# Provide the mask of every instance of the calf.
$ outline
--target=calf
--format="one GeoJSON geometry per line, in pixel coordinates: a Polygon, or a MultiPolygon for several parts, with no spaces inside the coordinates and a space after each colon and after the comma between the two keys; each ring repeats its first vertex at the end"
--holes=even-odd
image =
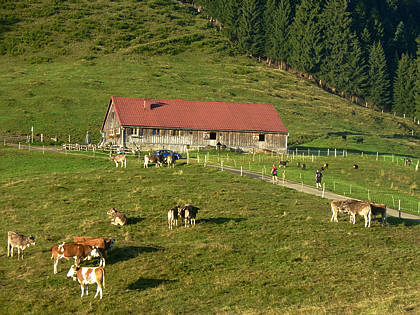
{"type": "Polygon", "coordinates": [[[166,158],[166,162],[168,166],[169,167],[170,167],[174,168],[175,166],[175,161],[177,160],[176,156],[172,155],[168,155],[166,158]]]}
{"type": "Polygon", "coordinates": [[[127,218],[125,214],[119,211],[114,208],[110,208],[112,209],[108,210],[107,214],[111,216],[111,224],[116,225],[120,225],[122,226],[127,224],[127,218]]]}
{"type": "Polygon", "coordinates": [[[176,225],[177,227],[179,211],[182,208],[178,206],[175,206],[175,207],[169,210],[168,213],[168,223],[169,229],[173,229],[173,226],[176,225]]]}
{"type": "Polygon", "coordinates": [[[89,260],[93,257],[100,257],[100,253],[96,247],[92,247],[88,245],[73,243],[64,243],[60,245],[55,245],[52,249],[52,254],[51,259],[54,259],[54,274],[58,273],[57,272],[57,267],[59,260],[63,258],[67,259],[74,258],[76,266],[80,266],[81,262],[87,259],[89,260]]]}
{"type": "Polygon", "coordinates": [[[88,295],[88,285],[96,283],[97,285],[97,289],[96,294],[94,298],[96,298],[99,292],[100,296],[100,299],[102,299],[103,288],[105,288],[105,272],[103,267],[83,267],[81,268],[77,266],[72,265],[67,274],[67,277],[71,277],[75,282],[77,279],[80,284],[81,288],[81,296],[83,298],[85,286],[86,288],[86,295],[88,295]]]}
{"type": "Polygon", "coordinates": [[[164,162],[164,159],[162,155],[153,155],[149,154],[144,156],[144,168],[148,168],[148,164],[151,163],[155,163],[156,165],[156,167],[161,167],[164,162]]]}
{"type": "Polygon", "coordinates": [[[9,256],[13,257],[13,251],[16,246],[18,250],[18,259],[19,261],[20,251],[22,251],[21,257],[24,258],[24,252],[25,248],[31,245],[35,245],[35,237],[33,236],[25,236],[9,230],[8,235],[7,255],[9,258],[9,256]]]}
{"type": "Polygon", "coordinates": [[[119,165],[120,162],[121,164],[121,169],[124,166],[126,169],[126,155],[124,154],[116,154],[118,155],[114,155],[110,156],[110,159],[114,161],[117,168],[119,165]]]}
{"type": "Polygon", "coordinates": [[[342,212],[343,213],[348,213],[347,209],[344,205],[348,203],[353,201],[351,200],[333,200],[331,203],[332,216],[330,220],[332,222],[338,222],[338,213],[342,212]]]}
{"type": "Polygon", "coordinates": [[[355,202],[350,202],[343,205],[346,210],[350,215],[350,220],[354,225],[356,222],[356,215],[359,215],[364,217],[365,221],[365,227],[370,227],[371,218],[372,210],[371,205],[369,202],[361,201],[357,201],[355,202]]]}
{"type": "Polygon", "coordinates": [[[379,204],[371,203],[370,202],[371,206],[372,215],[375,216],[380,214],[381,216],[382,225],[385,225],[386,223],[387,214],[386,211],[386,205],[384,204],[379,204]]]}
{"type": "Polygon", "coordinates": [[[408,158],[404,158],[404,165],[406,166],[410,166],[411,164],[411,160],[408,158]]]}
{"type": "Polygon", "coordinates": [[[188,204],[183,208],[184,216],[185,227],[187,227],[187,224],[195,225],[196,220],[196,216],[198,212],[199,208],[194,206],[190,204],[188,204]]]}

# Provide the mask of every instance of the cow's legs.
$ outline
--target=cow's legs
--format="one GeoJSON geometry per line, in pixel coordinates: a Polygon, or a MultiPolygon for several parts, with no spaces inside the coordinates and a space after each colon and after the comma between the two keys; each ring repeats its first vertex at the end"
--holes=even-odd
{"type": "Polygon", "coordinates": [[[100,295],[100,299],[102,299],[102,288],[100,282],[98,282],[97,285],[97,289],[96,293],[94,297],[95,299],[97,296],[99,292],[100,295]]]}
{"type": "Polygon", "coordinates": [[[81,297],[83,297],[84,293],[84,286],[85,285],[81,284],[81,297]]]}
{"type": "Polygon", "coordinates": [[[86,285],[86,296],[88,296],[88,285],[86,285]]]}
{"type": "Polygon", "coordinates": [[[11,257],[13,257],[14,248],[12,244],[11,247],[11,257]]]}
{"type": "Polygon", "coordinates": [[[116,161],[114,161],[116,165],[117,168],[118,166],[118,162],[116,161]]]}
{"type": "Polygon", "coordinates": [[[10,255],[10,243],[8,240],[7,249],[7,257],[11,256],[10,255]]]}
{"type": "Polygon", "coordinates": [[[58,258],[54,258],[54,274],[57,274],[57,268],[58,262],[58,258]]]}

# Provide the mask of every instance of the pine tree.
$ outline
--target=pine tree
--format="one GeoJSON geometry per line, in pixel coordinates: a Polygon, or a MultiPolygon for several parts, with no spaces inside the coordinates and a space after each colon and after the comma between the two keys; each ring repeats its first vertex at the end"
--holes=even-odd
{"type": "Polygon", "coordinates": [[[290,28],[292,20],[292,11],[289,0],[280,0],[279,4],[274,13],[273,27],[272,42],[272,58],[280,62],[280,68],[284,69],[286,67],[284,65],[289,62],[291,52],[290,41],[290,28]]]}
{"type": "Polygon", "coordinates": [[[319,21],[319,17],[321,12],[320,1],[316,0],[302,0],[300,4],[297,6],[295,19],[291,26],[291,36],[290,41],[292,50],[290,58],[291,64],[296,68],[301,71],[314,74],[318,72],[322,56],[322,42],[321,31],[319,21]]]}
{"type": "Polygon", "coordinates": [[[415,113],[415,94],[416,76],[416,72],[415,61],[406,54],[403,54],[401,58],[398,63],[398,67],[396,72],[396,76],[394,84],[394,98],[393,111],[394,111],[400,114],[405,114],[409,116],[409,117],[413,117],[415,113]]]}
{"type": "Polygon", "coordinates": [[[380,42],[376,44],[372,45],[370,53],[369,62],[369,87],[368,100],[380,108],[384,110],[391,110],[390,83],[388,75],[387,67],[384,50],[380,42]]]}
{"type": "Polygon", "coordinates": [[[229,39],[233,42],[236,43],[238,39],[239,24],[240,10],[240,0],[230,0],[226,2],[225,12],[224,27],[224,31],[229,39]]]}
{"type": "Polygon", "coordinates": [[[275,44],[274,29],[274,21],[276,17],[275,16],[277,8],[277,0],[267,0],[265,7],[264,18],[265,41],[265,55],[270,59],[274,59],[275,55],[274,44],[275,44]]]}
{"type": "Polygon", "coordinates": [[[239,48],[242,52],[247,53],[253,56],[261,56],[263,52],[264,37],[263,30],[263,6],[260,0],[243,0],[243,2],[239,24],[239,33],[238,44],[239,48]]]}
{"type": "Polygon", "coordinates": [[[417,50],[417,54],[416,65],[417,63],[416,72],[416,80],[414,96],[415,96],[415,116],[419,121],[420,119],[420,36],[416,39],[418,49],[417,50]]]}

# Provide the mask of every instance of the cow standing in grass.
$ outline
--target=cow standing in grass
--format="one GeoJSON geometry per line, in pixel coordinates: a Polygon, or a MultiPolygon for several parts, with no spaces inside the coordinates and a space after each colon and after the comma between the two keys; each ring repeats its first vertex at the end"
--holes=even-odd
{"type": "Polygon", "coordinates": [[[121,164],[121,169],[124,165],[124,168],[126,168],[126,155],[124,154],[119,154],[115,155],[112,155],[111,154],[110,159],[115,162],[116,167],[120,166],[119,165],[120,162],[121,164]]]}
{"type": "Polygon", "coordinates": [[[91,260],[92,257],[101,257],[99,252],[97,248],[94,248],[88,245],[73,243],[64,243],[59,245],[55,245],[52,249],[52,254],[51,259],[54,259],[54,274],[58,273],[57,272],[57,268],[59,260],[63,258],[67,259],[74,258],[75,264],[76,266],[80,266],[80,263],[86,259],[91,260]]]}
{"type": "Polygon", "coordinates": [[[33,236],[25,236],[9,230],[8,235],[7,255],[9,258],[9,256],[13,257],[13,251],[15,247],[18,249],[18,261],[21,251],[22,251],[21,257],[24,258],[24,252],[25,248],[31,245],[35,245],[35,237],[33,236]]]}
{"type": "Polygon", "coordinates": [[[71,277],[75,282],[76,280],[80,283],[81,289],[81,296],[82,298],[86,287],[86,295],[88,295],[88,285],[96,283],[97,285],[97,289],[96,294],[94,298],[96,298],[99,293],[101,300],[102,298],[103,288],[105,288],[105,272],[103,267],[83,267],[81,268],[77,266],[72,265],[67,274],[67,277],[71,277]]]}
{"type": "Polygon", "coordinates": [[[177,226],[178,222],[179,209],[180,211],[181,207],[178,206],[176,206],[172,208],[168,211],[168,223],[169,229],[173,229],[174,226],[177,226]]]}
{"type": "Polygon", "coordinates": [[[182,208],[181,213],[181,217],[184,219],[185,225],[186,228],[188,224],[193,225],[195,225],[197,213],[198,213],[199,208],[194,206],[190,204],[188,204],[182,208]]]}
{"type": "Polygon", "coordinates": [[[156,165],[156,167],[161,167],[164,162],[164,159],[162,155],[153,155],[149,154],[144,156],[144,168],[148,168],[148,164],[151,163],[155,163],[156,165]]]}

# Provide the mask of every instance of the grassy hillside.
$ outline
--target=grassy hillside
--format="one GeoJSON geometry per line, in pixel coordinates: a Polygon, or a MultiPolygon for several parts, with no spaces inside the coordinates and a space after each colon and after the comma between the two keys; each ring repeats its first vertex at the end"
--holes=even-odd
{"type": "Polygon", "coordinates": [[[184,313],[204,314],[213,313],[384,313],[418,312],[420,307],[420,265],[416,255],[420,249],[419,225],[391,218],[388,226],[382,228],[376,220],[368,230],[360,221],[353,227],[344,216],[339,223],[331,223],[329,202],[270,184],[195,165],[178,165],[173,169],[142,168],[140,164],[130,162],[127,169],[115,169],[113,163],[104,159],[21,151],[0,146],[1,170],[6,176],[0,179],[0,214],[6,219],[0,228],[3,236],[9,230],[36,235],[37,245],[26,249],[24,261],[6,257],[5,238],[0,249],[0,313],[7,313],[121,313],[175,314],[184,313]],[[116,237],[118,248],[108,257],[106,269],[106,284],[103,301],[93,300],[94,286],[90,286],[90,295],[80,300],[80,287],[65,275],[72,262],[60,262],[58,274],[54,276],[50,250],[53,245],[80,235],[116,237]],[[192,202],[201,208],[196,226],[192,228],[179,227],[169,232],[166,221],[166,211],[175,204],[192,202]],[[114,206],[128,214],[131,224],[120,228],[111,225],[105,211],[114,206]],[[14,165],[14,171],[2,166],[14,165]]]}
{"type": "Polygon", "coordinates": [[[3,70],[0,74],[0,134],[27,134],[33,124],[36,134],[42,133],[50,137],[58,136],[63,141],[70,133],[74,141],[81,141],[88,129],[97,141],[107,104],[111,95],[139,97],[268,103],[276,105],[290,132],[290,144],[304,144],[317,147],[331,147],[419,155],[419,127],[409,120],[375,112],[351,104],[287,73],[267,67],[255,60],[236,55],[224,37],[209,25],[208,21],[189,7],[167,0],[123,1],[24,1],[2,2],[0,9],[0,66],[3,70]],[[363,144],[356,143],[355,138],[361,136],[366,140],[363,144]],[[340,139],[343,132],[349,134],[348,141],[340,139]]]}

